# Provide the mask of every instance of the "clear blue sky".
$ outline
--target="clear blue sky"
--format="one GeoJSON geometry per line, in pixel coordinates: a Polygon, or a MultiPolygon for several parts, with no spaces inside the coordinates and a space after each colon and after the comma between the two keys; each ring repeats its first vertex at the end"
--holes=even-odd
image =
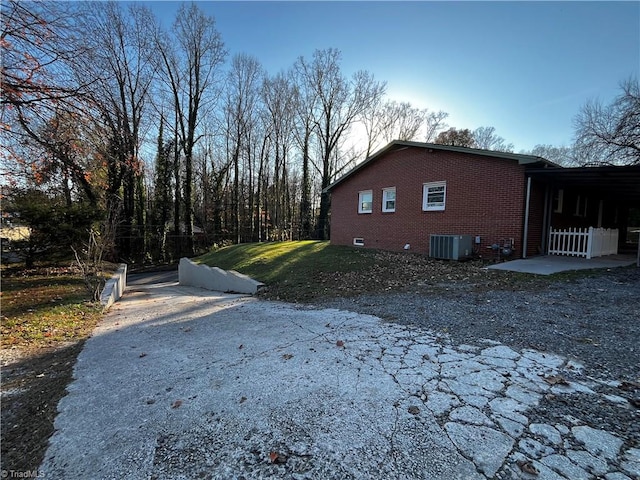
{"type": "MultiPolygon", "coordinates": [[[[395,100],[411,102],[415,106],[449,112],[449,126],[472,129],[482,126],[495,126],[496,133],[515,145],[515,150],[530,149],[537,144],[571,145],[574,116],[588,99],[595,98],[608,102],[617,94],[620,81],[640,74],[640,2],[259,2],[197,2],[203,11],[215,17],[217,27],[230,54],[245,53],[255,56],[270,74],[288,69],[300,55],[310,59],[314,50],[332,47],[341,50],[343,57],[342,70],[348,74],[361,69],[370,71],[379,80],[387,81],[388,96],[395,100]]],[[[172,21],[180,2],[145,2],[168,26],[172,21]]]]}

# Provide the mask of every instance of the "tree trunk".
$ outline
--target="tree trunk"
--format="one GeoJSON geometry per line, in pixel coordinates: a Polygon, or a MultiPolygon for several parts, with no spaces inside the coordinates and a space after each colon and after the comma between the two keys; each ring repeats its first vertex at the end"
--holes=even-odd
{"type": "Polygon", "coordinates": [[[180,150],[178,140],[177,117],[174,132],[175,138],[174,160],[173,164],[174,184],[174,254],[175,258],[181,258],[180,219],[180,203],[181,193],[180,188],[181,184],[180,173],[180,150]]]}
{"type": "Polygon", "coordinates": [[[326,240],[330,238],[329,224],[330,198],[330,194],[324,191],[321,193],[320,204],[320,209],[318,221],[318,235],[320,240],[326,240]]]}
{"type": "Polygon", "coordinates": [[[301,234],[301,239],[307,239],[311,238],[311,191],[309,148],[309,133],[305,133],[305,137],[302,154],[303,158],[303,165],[302,186],[300,212],[301,234]]]}
{"type": "Polygon", "coordinates": [[[184,200],[185,248],[185,255],[189,256],[193,256],[194,252],[193,235],[193,206],[192,189],[193,167],[193,162],[192,153],[189,149],[188,153],[185,151],[185,175],[183,191],[184,191],[184,200]]]}

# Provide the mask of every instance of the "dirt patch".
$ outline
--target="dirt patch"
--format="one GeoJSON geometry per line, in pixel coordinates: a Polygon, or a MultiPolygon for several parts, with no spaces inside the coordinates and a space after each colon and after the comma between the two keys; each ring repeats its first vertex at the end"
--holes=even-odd
{"type": "Polygon", "coordinates": [[[72,380],[73,367],[84,343],[80,341],[73,343],[50,348],[36,349],[8,349],[2,351],[2,421],[1,470],[21,472],[37,469],[42,461],[47,447],[48,439],[54,431],[53,424],[57,411],[57,403],[65,394],[66,385],[72,380]]]}
{"type": "Polygon", "coordinates": [[[491,270],[484,268],[494,262],[488,260],[450,261],[435,259],[422,254],[377,251],[373,254],[375,261],[373,266],[365,271],[313,272],[313,278],[308,278],[303,286],[286,283],[279,285],[270,285],[261,291],[260,296],[266,299],[302,303],[321,301],[332,298],[353,297],[368,294],[378,294],[419,290],[423,293],[431,293],[460,288],[467,290],[484,291],[495,289],[520,290],[535,289],[548,284],[550,280],[545,277],[506,271],[491,270]]]}

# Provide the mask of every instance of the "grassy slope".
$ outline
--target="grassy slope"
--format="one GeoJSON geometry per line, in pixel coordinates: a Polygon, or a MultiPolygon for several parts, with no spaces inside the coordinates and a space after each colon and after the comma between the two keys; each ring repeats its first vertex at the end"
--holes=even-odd
{"type": "Polygon", "coordinates": [[[421,288],[448,288],[460,284],[467,288],[531,288],[537,281],[534,277],[485,269],[486,263],[481,261],[451,262],[429,258],[425,255],[403,252],[390,252],[346,246],[340,246],[318,241],[299,241],[236,245],[220,249],[195,259],[198,263],[239,271],[265,283],[268,287],[263,295],[268,298],[296,302],[306,302],[325,297],[352,296],[366,293],[381,294],[385,292],[421,288]]]}
{"type": "Polygon", "coordinates": [[[333,275],[359,273],[371,269],[376,261],[373,251],[329,244],[329,242],[317,241],[297,241],[293,242],[279,242],[242,244],[223,248],[196,258],[196,262],[229,270],[236,270],[268,285],[271,297],[281,297],[292,300],[300,300],[312,298],[329,290],[331,285],[322,286],[333,275]]]}

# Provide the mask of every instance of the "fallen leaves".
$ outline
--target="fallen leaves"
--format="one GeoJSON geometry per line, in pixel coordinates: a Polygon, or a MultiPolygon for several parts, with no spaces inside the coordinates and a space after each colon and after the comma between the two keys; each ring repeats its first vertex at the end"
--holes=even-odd
{"type": "Polygon", "coordinates": [[[569,385],[569,383],[563,376],[559,375],[552,375],[544,377],[543,376],[543,380],[550,385],[554,386],[555,385],[569,385]]]}
{"type": "Polygon", "coordinates": [[[622,381],[619,386],[618,388],[622,390],[629,391],[634,391],[638,389],[640,389],[640,383],[629,381],[622,381]]]}
{"type": "Polygon", "coordinates": [[[286,463],[287,461],[287,457],[285,454],[274,451],[269,452],[269,459],[271,463],[282,464],[286,463]]]}
{"type": "Polygon", "coordinates": [[[447,290],[463,286],[482,291],[504,288],[509,290],[527,287],[540,282],[533,277],[527,277],[511,272],[500,272],[486,269],[487,263],[491,258],[459,262],[438,260],[419,253],[380,251],[367,251],[357,262],[337,261],[332,268],[322,268],[313,272],[313,277],[279,282],[261,293],[271,299],[298,302],[305,302],[322,296],[337,297],[347,297],[367,293],[376,293],[392,291],[405,291],[409,288],[443,289],[447,290]]]}
{"type": "Polygon", "coordinates": [[[534,466],[530,460],[520,460],[516,462],[517,464],[524,473],[527,473],[533,475],[537,475],[540,473],[539,472],[535,466],[534,466]]]}
{"type": "Polygon", "coordinates": [[[417,415],[421,412],[420,411],[419,407],[415,406],[409,406],[408,409],[408,413],[412,414],[413,415],[417,415]]]}
{"type": "Polygon", "coordinates": [[[171,408],[175,409],[180,407],[182,404],[183,403],[182,400],[175,400],[171,406],[171,408]]]}
{"type": "Polygon", "coordinates": [[[629,393],[633,396],[627,401],[635,408],[640,409],[640,382],[628,381],[622,381],[618,387],[619,389],[629,393]]]}
{"type": "Polygon", "coordinates": [[[344,342],[341,340],[339,340],[336,342],[336,346],[339,347],[344,347],[344,342]]]}
{"type": "Polygon", "coordinates": [[[288,354],[283,354],[282,357],[284,360],[288,360],[292,358],[293,358],[294,355],[287,353],[288,354]]]}

